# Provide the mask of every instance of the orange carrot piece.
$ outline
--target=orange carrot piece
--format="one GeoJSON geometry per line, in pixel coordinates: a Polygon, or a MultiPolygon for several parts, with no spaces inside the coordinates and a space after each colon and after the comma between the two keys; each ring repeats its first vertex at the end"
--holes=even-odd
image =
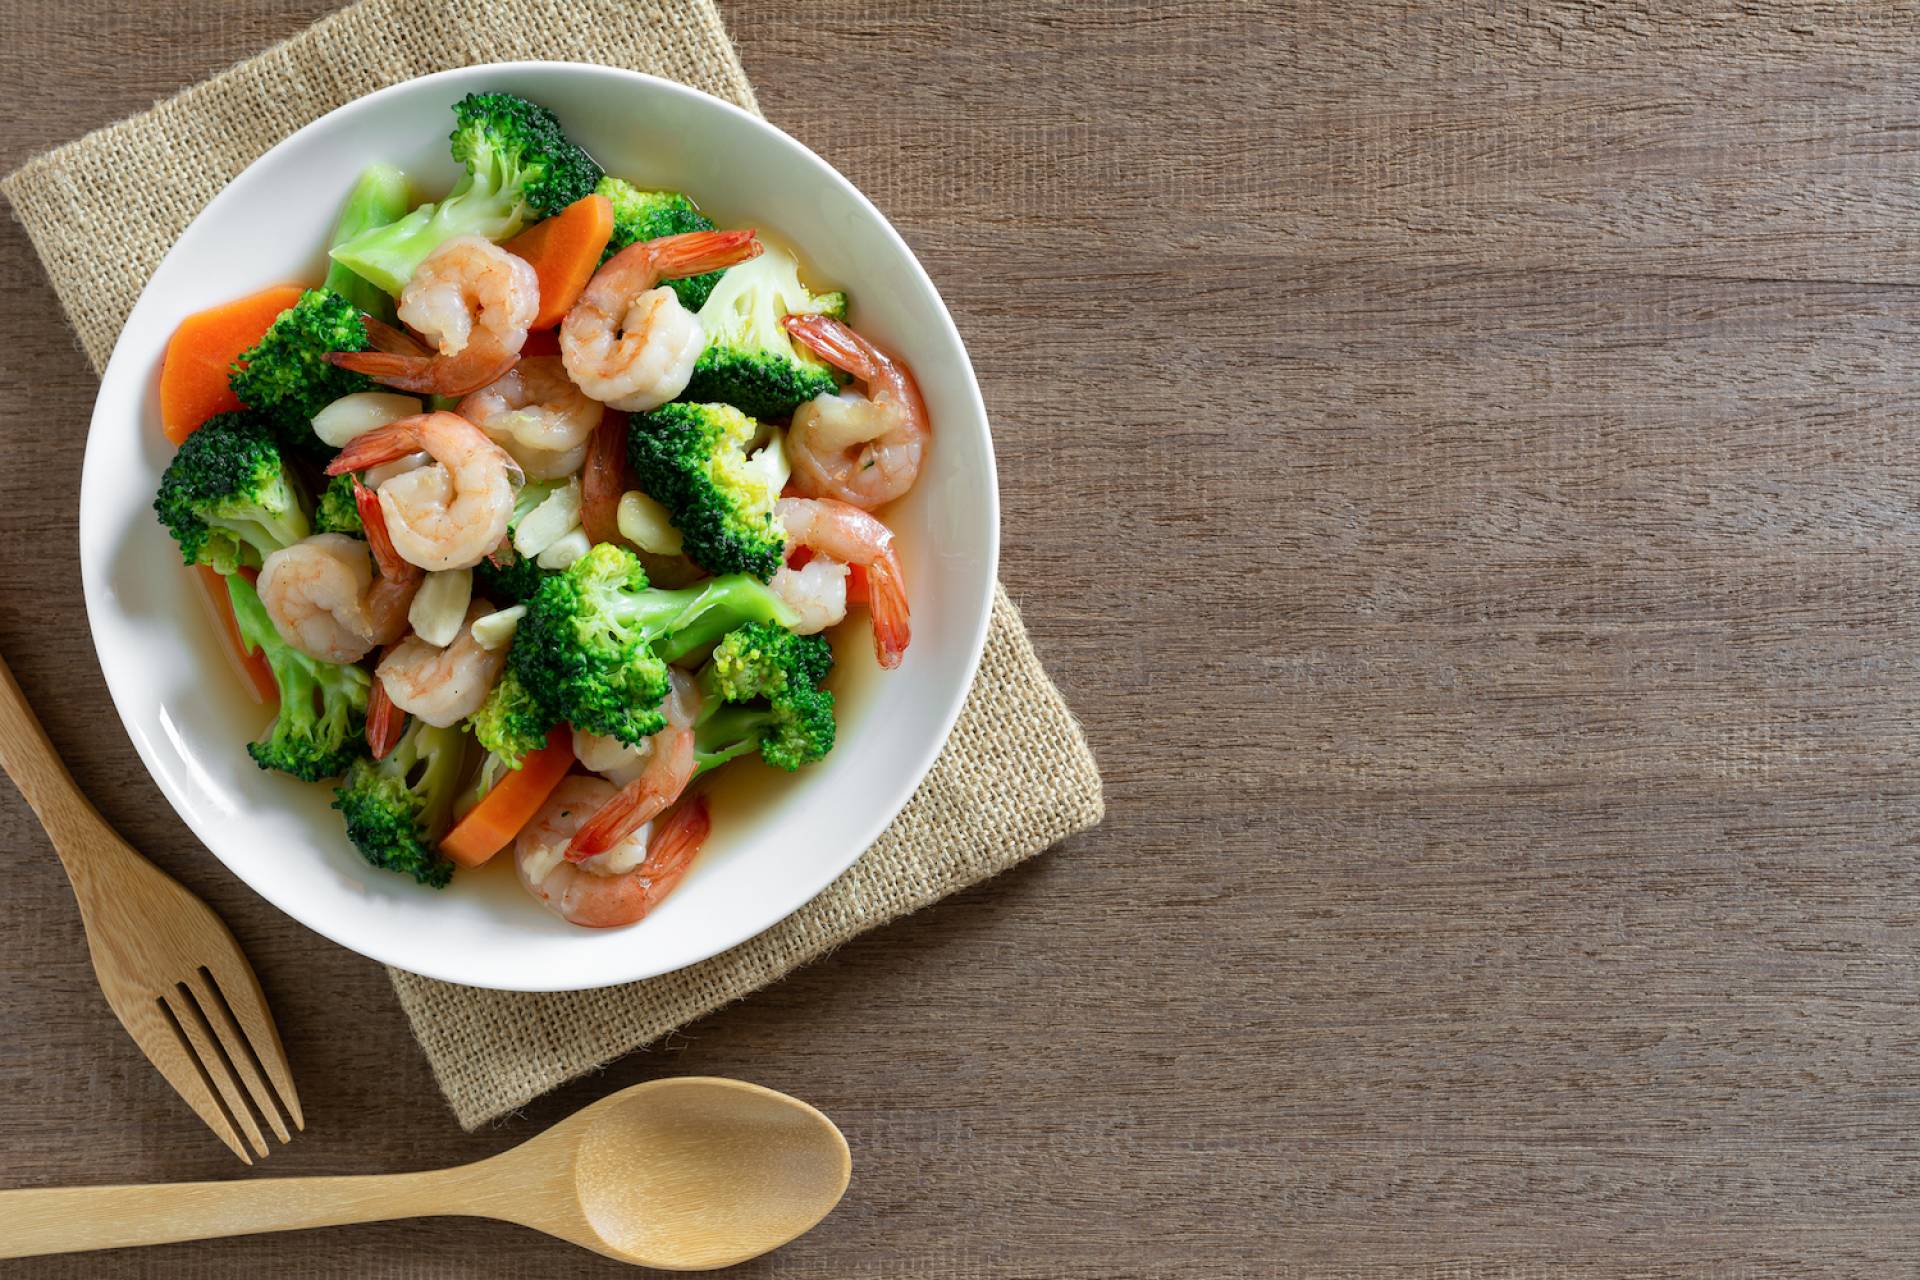
{"type": "Polygon", "coordinates": [[[539,222],[504,243],[501,247],[532,264],[539,279],[540,307],[530,329],[539,330],[557,325],[581,294],[594,273],[613,232],[613,212],[608,198],[592,193],[571,204],[557,214],[539,222]]]}
{"type": "Polygon", "coordinates": [[[574,762],[571,728],[562,723],[551,731],[545,747],[524,757],[521,768],[505,775],[440,841],[440,850],[460,867],[480,867],[513,840],[520,830],[535,816],[574,762]]]}
{"type": "Polygon", "coordinates": [[[176,445],[213,414],[240,409],[241,403],[229,387],[230,366],[242,353],[257,344],[274,320],[301,297],[300,286],[277,286],[188,316],[177,328],[166,349],[160,379],[161,426],[168,439],[176,445]]]}
{"type": "Polygon", "coordinates": [[[199,593],[225,652],[244,689],[255,703],[270,706],[277,704],[279,691],[263,652],[249,652],[243,641],[233,614],[230,597],[222,575],[205,565],[194,565],[193,569],[199,593]]]}

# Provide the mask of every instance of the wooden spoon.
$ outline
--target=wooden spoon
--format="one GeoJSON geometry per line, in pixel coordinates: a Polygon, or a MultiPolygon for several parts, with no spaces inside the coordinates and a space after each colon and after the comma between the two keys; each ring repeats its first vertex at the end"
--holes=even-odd
{"type": "Polygon", "coordinates": [[[733,1265],[774,1249],[810,1229],[837,1205],[850,1179],[850,1155],[843,1135],[821,1112],[787,1095],[740,1081],[689,1076],[637,1085],[605,1098],[509,1151],[463,1167],[418,1173],[78,1188],[19,1189],[0,1193],[0,1257],[11,1258],[424,1216],[479,1216],[519,1223],[624,1262],[671,1270],[705,1270],[733,1265]]]}

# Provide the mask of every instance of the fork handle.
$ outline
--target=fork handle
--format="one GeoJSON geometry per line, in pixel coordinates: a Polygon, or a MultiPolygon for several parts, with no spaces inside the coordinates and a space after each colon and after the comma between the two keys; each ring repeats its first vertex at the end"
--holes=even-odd
{"type": "Polygon", "coordinates": [[[457,1168],[418,1173],[70,1188],[35,1188],[0,1191],[0,1259],[215,1238],[461,1212],[457,1168]]]}
{"type": "Polygon", "coordinates": [[[36,814],[70,873],[75,867],[74,860],[106,824],[80,791],[57,754],[4,660],[0,660],[0,765],[36,814]]]}

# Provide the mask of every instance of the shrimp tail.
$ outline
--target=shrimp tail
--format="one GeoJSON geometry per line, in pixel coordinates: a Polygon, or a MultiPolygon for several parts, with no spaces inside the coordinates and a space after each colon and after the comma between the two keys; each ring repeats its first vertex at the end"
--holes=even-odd
{"type": "Polygon", "coordinates": [[[363,314],[361,318],[372,350],[376,352],[419,357],[427,357],[433,354],[430,348],[404,329],[389,324],[371,315],[363,314]]]}
{"type": "MultiPolygon", "coordinates": [[[[362,471],[406,456],[421,449],[420,436],[414,425],[421,419],[408,417],[362,433],[348,442],[328,465],[325,473],[330,476],[362,471]]],[[[360,504],[356,491],[356,507],[360,504]]]]}
{"type": "Polygon", "coordinates": [[[615,847],[666,807],[676,797],[660,795],[655,779],[643,775],[621,789],[575,832],[564,854],[569,861],[579,862],[615,847]]]}
{"type": "Polygon", "coordinates": [[[363,374],[388,387],[428,395],[461,397],[502,378],[519,362],[519,352],[483,352],[472,346],[457,356],[398,354],[389,351],[329,352],[325,358],[335,366],[363,374]]]}
{"type": "Polygon", "coordinates": [[[625,254],[638,248],[648,258],[659,279],[675,279],[723,269],[757,257],[763,252],[753,229],[689,232],[644,242],[621,252],[625,254]]]}
{"type": "Polygon", "coordinates": [[[401,557],[391,540],[384,513],[376,493],[362,482],[356,474],[353,481],[354,498],[369,548],[382,577],[397,582],[421,576],[421,570],[401,557]]]}
{"type": "Polygon", "coordinates": [[[882,669],[894,669],[900,665],[910,641],[910,614],[903,574],[895,553],[890,545],[883,555],[865,567],[865,575],[869,609],[873,628],[876,656],[882,669]]]}
{"type": "MultiPolygon", "coordinates": [[[[370,753],[375,760],[382,760],[392,751],[402,734],[408,718],[406,714],[398,709],[387,692],[383,681],[376,676],[372,682],[365,722],[365,736],[370,753]]],[[[393,647],[389,645],[382,655],[382,660],[393,647]]]]}
{"type": "Polygon", "coordinates": [[[782,322],[789,334],[823,360],[865,382],[874,380],[885,358],[872,343],[842,322],[823,315],[788,314],[782,322]]]}
{"type": "Polygon", "coordinates": [[[638,870],[656,884],[676,881],[704,844],[711,830],[711,822],[705,795],[695,795],[678,805],[662,819],[651,835],[645,860],[638,870]]]}

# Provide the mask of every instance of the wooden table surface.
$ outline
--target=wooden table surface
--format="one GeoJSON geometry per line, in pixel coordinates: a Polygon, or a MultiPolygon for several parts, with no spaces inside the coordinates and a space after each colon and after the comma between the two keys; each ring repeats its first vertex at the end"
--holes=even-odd
{"type": "MultiPolygon", "coordinates": [[[[380,971],[270,911],[198,847],[142,774],[97,674],[74,572],[80,442],[95,387],[18,226],[0,226],[1,649],[109,819],[229,919],[263,976],[299,1075],[311,1129],[270,1161],[277,1174],[411,1169],[490,1154],[615,1087],[673,1072],[743,1075],[814,1100],[843,1124],[857,1156],[849,1199],[817,1233],[740,1274],[791,1277],[1428,1276],[1910,1274],[1920,1265],[1920,852],[1920,475],[1907,445],[1920,377],[1920,16],[1872,6],[1756,4],[1680,18],[1666,6],[1507,5],[1421,17],[1394,6],[747,4],[725,9],[767,113],[868,190],[921,254],[968,339],[997,429],[1008,584],[1105,767],[1109,822],[1020,870],[884,931],[489,1131],[464,1136],[444,1109],[380,971]]],[[[232,1177],[240,1172],[133,1051],[97,996],[66,884],[22,804],[4,793],[0,837],[11,866],[0,909],[0,1184],[232,1177]]],[[[71,0],[0,6],[0,168],[133,110],[302,27],[325,0],[155,6],[71,0]]],[[[18,1276],[548,1276],[616,1272],[514,1227],[444,1220],[11,1265],[18,1276]]]]}

